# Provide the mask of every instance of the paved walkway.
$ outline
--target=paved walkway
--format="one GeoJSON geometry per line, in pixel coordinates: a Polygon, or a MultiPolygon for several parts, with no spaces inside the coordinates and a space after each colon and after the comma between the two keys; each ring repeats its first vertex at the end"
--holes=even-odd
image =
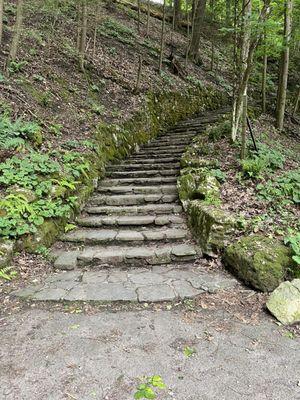
{"type": "Polygon", "coordinates": [[[170,301],[194,297],[206,291],[213,292],[222,289],[233,289],[237,283],[234,279],[220,272],[210,273],[201,268],[201,251],[191,237],[179,199],[176,185],[180,167],[180,159],[184,150],[196,135],[204,131],[209,124],[220,119],[219,112],[208,112],[196,118],[180,123],[171,130],[145,145],[128,159],[108,167],[106,179],[102,180],[77,221],[78,228],[62,237],[62,242],[57,244],[56,259],[53,267],[57,270],[71,270],[75,272],[56,273],[49,277],[44,284],[26,288],[15,293],[17,296],[46,301],[88,301],[111,302],[115,301],[152,302],[170,301]],[[198,261],[198,268],[193,267],[194,261],[198,261]]]}

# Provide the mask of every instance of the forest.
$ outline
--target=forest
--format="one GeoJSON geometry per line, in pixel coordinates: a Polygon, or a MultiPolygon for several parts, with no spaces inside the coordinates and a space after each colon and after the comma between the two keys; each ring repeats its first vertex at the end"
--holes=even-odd
{"type": "MultiPolygon", "coordinates": [[[[250,327],[257,324],[265,337],[274,335],[279,344],[283,337],[299,341],[300,329],[300,0],[0,0],[0,318],[17,318],[29,311],[29,322],[38,309],[48,322],[52,312],[59,324],[66,315],[73,319],[70,330],[81,330],[77,318],[84,317],[88,327],[93,314],[101,331],[102,317],[113,321],[112,315],[136,315],[137,320],[143,311],[169,313],[171,320],[181,314],[183,321],[207,318],[221,325],[219,311],[250,327]],[[274,324],[265,328],[262,321],[274,324]]],[[[180,380],[174,385],[180,397],[172,397],[163,376],[163,367],[158,368],[137,381],[132,375],[124,384],[111,383],[116,390],[93,398],[84,385],[79,389],[68,383],[65,391],[62,381],[56,399],[102,398],[107,399],[194,399],[180,380]]],[[[200,358],[197,339],[173,338],[172,351],[179,348],[186,360],[200,358]]],[[[19,391],[3,395],[5,399],[44,398],[9,375],[7,382],[14,382],[19,391]]],[[[296,398],[296,384],[286,393],[283,384],[270,394],[271,398],[296,398]]],[[[104,348],[126,320],[125,316],[108,332],[104,348]]],[[[200,325],[204,340],[208,345],[215,340],[207,327],[200,325]]],[[[293,348],[283,346],[282,366],[293,348]]],[[[232,328],[241,341],[241,333],[232,321],[232,328]]],[[[5,328],[4,337],[10,342],[9,328],[5,328]]],[[[226,328],[215,331],[215,337],[226,328]]]]}

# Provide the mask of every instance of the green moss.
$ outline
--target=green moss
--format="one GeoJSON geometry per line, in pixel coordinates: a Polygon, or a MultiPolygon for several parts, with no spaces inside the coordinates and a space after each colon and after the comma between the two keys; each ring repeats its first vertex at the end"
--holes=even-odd
{"type": "Polygon", "coordinates": [[[203,200],[211,203],[215,202],[219,202],[220,192],[220,185],[216,178],[210,174],[208,170],[204,168],[186,168],[183,172],[181,176],[179,177],[177,187],[178,185],[179,196],[182,201],[197,199],[203,200]]]}
{"type": "Polygon", "coordinates": [[[219,207],[212,205],[207,205],[197,199],[189,203],[188,208],[188,223],[194,235],[202,250],[205,254],[212,255],[224,249],[224,248],[229,242],[234,232],[235,222],[234,218],[226,212],[222,211],[219,207]]]}
{"type": "Polygon", "coordinates": [[[227,247],[224,256],[225,263],[235,272],[238,277],[248,284],[259,290],[266,292],[274,290],[285,278],[289,267],[292,261],[289,250],[277,240],[259,235],[244,237],[237,242],[227,247]]]}

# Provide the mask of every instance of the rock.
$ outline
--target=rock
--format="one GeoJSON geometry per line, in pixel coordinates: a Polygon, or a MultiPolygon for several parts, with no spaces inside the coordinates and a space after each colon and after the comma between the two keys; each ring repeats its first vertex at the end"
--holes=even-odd
{"type": "Polygon", "coordinates": [[[216,178],[210,174],[207,170],[200,168],[194,169],[190,168],[185,170],[183,174],[179,177],[178,182],[178,188],[179,196],[181,201],[192,200],[196,199],[205,200],[210,202],[219,201],[220,193],[220,185],[216,178]]]}
{"type": "Polygon", "coordinates": [[[29,189],[23,188],[16,186],[12,186],[14,187],[10,188],[10,193],[16,195],[24,196],[29,203],[33,202],[38,199],[34,191],[29,189]]]}
{"type": "Polygon", "coordinates": [[[282,324],[287,325],[296,323],[300,321],[300,279],[295,279],[291,282],[286,281],[280,284],[278,288],[270,295],[269,299],[266,304],[268,309],[282,324]]]}
{"type": "Polygon", "coordinates": [[[207,205],[200,201],[194,200],[189,203],[188,208],[188,221],[196,239],[204,253],[211,256],[223,249],[229,242],[234,232],[235,221],[232,215],[213,205],[207,205]]]}
{"type": "Polygon", "coordinates": [[[224,256],[225,264],[230,267],[237,276],[246,283],[264,292],[268,292],[272,291],[283,281],[292,261],[289,249],[283,245],[276,239],[269,238],[258,235],[253,236],[244,237],[235,243],[227,247],[224,256]]]}
{"type": "Polygon", "coordinates": [[[9,264],[12,258],[14,250],[14,242],[9,240],[4,240],[0,241],[0,268],[1,268],[9,266],[9,264]]]}

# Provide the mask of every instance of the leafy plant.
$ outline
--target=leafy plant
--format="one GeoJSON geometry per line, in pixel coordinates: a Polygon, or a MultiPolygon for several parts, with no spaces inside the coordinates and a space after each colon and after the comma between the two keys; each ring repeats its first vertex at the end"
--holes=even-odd
{"type": "Polygon", "coordinates": [[[8,69],[10,73],[15,73],[22,72],[28,63],[27,61],[23,60],[21,61],[11,61],[9,64],[8,69]]]}
{"type": "Polygon", "coordinates": [[[14,123],[7,115],[3,115],[0,118],[0,147],[7,149],[14,149],[22,147],[26,145],[26,140],[35,141],[40,134],[41,128],[37,123],[33,122],[26,122],[21,119],[17,119],[14,123]]]}
{"type": "Polygon", "coordinates": [[[7,267],[0,269],[0,279],[6,280],[7,281],[11,281],[17,274],[18,273],[11,268],[13,267],[7,267]]]}
{"type": "Polygon", "coordinates": [[[166,386],[162,379],[160,375],[155,375],[153,376],[144,378],[144,382],[140,384],[137,388],[137,390],[134,395],[134,399],[155,399],[157,396],[155,389],[164,389],[167,387],[166,386]]]}
{"type": "Polygon", "coordinates": [[[262,177],[262,171],[266,168],[266,164],[265,160],[259,157],[254,157],[256,158],[242,160],[241,164],[244,175],[250,178],[258,178],[262,177]]]}
{"type": "Polygon", "coordinates": [[[296,234],[289,236],[285,237],[284,239],[284,243],[288,245],[291,249],[293,253],[293,255],[292,257],[298,266],[300,266],[300,232],[297,232],[296,234]]]}
{"type": "Polygon", "coordinates": [[[190,357],[196,354],[196,350],[195,349],[188,346],[184,348],[184,354],[186,357],[190,357]]]}
{"type": "Polygon", "coordinates": [[[225,182],[226,178],[226,173],[219,169],[211,169],[210,172],[217,180],[221,183],[225,182]]]}

